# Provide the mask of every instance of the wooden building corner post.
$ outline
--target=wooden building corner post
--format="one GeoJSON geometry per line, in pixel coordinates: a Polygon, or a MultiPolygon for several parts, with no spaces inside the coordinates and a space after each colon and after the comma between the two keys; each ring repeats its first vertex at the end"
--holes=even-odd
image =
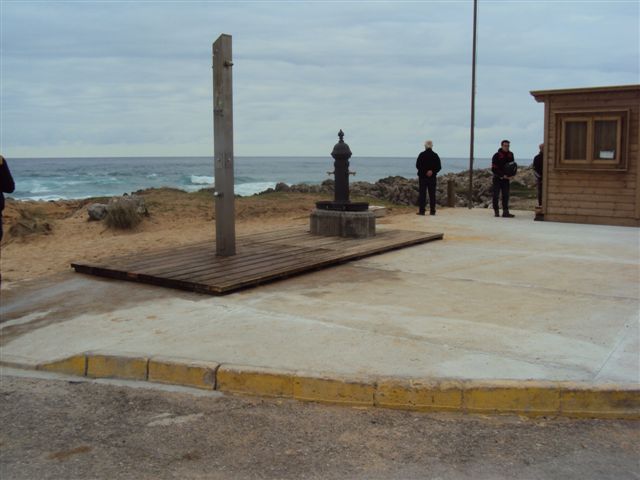
{"type": "Polygon", "coordinates": [[[235,237],[234,170],[233,135],[232,69],[232,36],[223,33],[212,45],[213,91],[214,154],[215,194],[216,256],[233,256],[236,252],[235,237]]]}

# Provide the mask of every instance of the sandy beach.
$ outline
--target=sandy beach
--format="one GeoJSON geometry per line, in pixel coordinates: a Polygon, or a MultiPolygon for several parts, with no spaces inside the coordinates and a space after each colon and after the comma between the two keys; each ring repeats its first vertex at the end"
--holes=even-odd
{"type": "MultiPolygon", "coordinates": [[[[141,192],[150,213],[139,226],[130,231],[108,229],[102,221],[88,221],[87,206],[98,201],[103,202],[107,199],[68,200],[43,202],[8,200],[3,214],[5,234],[2,243],[1,257],[2,288],[11,288],[17,283],[70,270],[70,263],[79,259],[98,260],[118,255],[204,241],[215,236],[214,205],[209,192],[190,193],[171,189],[154,189],[141,192]]],[[[236,226],[238,234],[276,228],[280,225],[306,222],[315,201],[326,198],[320,195],[275,193],[266,195],[238,198],[236,204],[236,226]]],[[[392,206],[387,209],[390,216],[413,211],[414,207],[392,206]]]]}
{"type": "MultiPolygon", "coordinates": [[[[109,198],[94,198],[79,200],[39,201],[16,201],[8,198],[3,214],[4,220],[1,266],[3,289],[10,288],[17,283],[70,270],[70,263],[79,260],[98,260],[120,255],[204,241],[215,237],[214,203],[210,190],[189,193],[173,188],[144,189],[136,193],[144,199],[149,214],[140,225],[131,230],[111,230],[101,221],[89,221],[87,207],[94,203],[108,203],[109,198]]],[[[236,228],[238,234],[274,229],[281,225],[307,222],[317,200],[333,200],[332,194],[318,193],[285,192],[281,191],[236,198],[236,228]]],[[[366,201],[373,205],[386,206],[386,217],[378,219],[378,223],[393,223],[396,216],[415,212],[416,206],[401,205],[370,197],[353,197],[353,201],[366,201]]],[[[533,211],[535,194],[531,187],[522,187],[520,191],[512,191],[511,204],[513,209],[533,211]]],[[[529,169],[522,169],[522,184],[528,184],[524,179],[529,169]]],[[[458,183],[465,186],[464,178],[460,177],[458,183]]],[[[476,188],[483,188],[479,180],[476,188]]]]}

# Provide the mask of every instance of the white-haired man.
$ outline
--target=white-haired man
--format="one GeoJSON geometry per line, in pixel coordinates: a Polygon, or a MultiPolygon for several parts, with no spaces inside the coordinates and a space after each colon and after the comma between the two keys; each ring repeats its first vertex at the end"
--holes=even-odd
{"type": "Polygon", "coordinates": [[[441,169],[441,162],[438,154],[433,151],[433,143],[430,139],[424,142],[425,150],[418,155],[416,162],[416,166],[419,182],[418,215],[425,215],[426,207],[426,198],[427,190],[429,197],[430,215],[435,215],[436,209],[436,196],[437,174],[441,169]]]}

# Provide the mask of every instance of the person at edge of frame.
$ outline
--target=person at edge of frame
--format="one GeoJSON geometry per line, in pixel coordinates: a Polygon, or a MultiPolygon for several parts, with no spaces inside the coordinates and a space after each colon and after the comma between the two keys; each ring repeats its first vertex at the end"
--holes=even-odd
{"type": "Polygon", "coordinates": [[[537,206],[541,208],[542,202],[542,187],[543,171],[544,147],[544,143],[539,144],[539,153],[534,157],[533,162],[533,166],[534,174],[536,178],[537,196],[537,206]]]}
{"type": "Polygon", "coordinates": [[[500,149],[493,155],[491,169],[493,173],[493,180],[492,184],[493,190],[493,206],[495,218],[500,216],[499,207],[499,198],[502,197],[502,205],[503,211],[502,216],[506,218],[512,218],[515,216],[509,212],[510,181],[512,177],[507,176],[505,172],[505,165],[509,162],[515,161],[513,153],[510,150],[510,140],[502,140],[500,149]]]}
{"type": "Polygon", "coordinates": [[[5,206],[5,202],[4,193],[10,193],[14,192],[15,188],[15,184],[7,163],[4,157],[0,154],[0,242],[3,236],[2,217],[2,212],[5,206]]]}
{"type": "Polygon", "coordinates": [[[436,215],[436,196],[437,174],[441,169],[441,160],[437,153],[432,150],[434,144],[430,139],[424,142],[425,150],[420,153],[416,161],[416,166],[419,183],[419,191],[418,204],[419,210],[416,215],[425,215],[426,207],[426,195],[428,190],[430,215],[436,215]]]}

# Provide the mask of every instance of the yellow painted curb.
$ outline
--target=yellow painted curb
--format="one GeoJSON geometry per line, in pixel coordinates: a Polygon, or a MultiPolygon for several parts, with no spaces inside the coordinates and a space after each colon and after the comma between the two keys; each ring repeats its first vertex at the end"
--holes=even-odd
{"type": "Polygon", "coordinates": [[[337,379],[320,378],[300,376],[293,379],[293,395],[294,399],[309,401],[356,406],[374,406],[375,383],[337,379]]]}
{"type": "Polygon", "coordinates": [[[434,381],[400,380],[389,379],[379,381],[375,393],[375,405],[386,408],[405,409],[423,411],[460,411],[462,406],[462,387],[460,382],[454,381],[434,381]]]}
{"type": "MultiPolygon", "coordinates": [[[[292,398],[299,400],[358,406],[365,406],[424,411],[456,411],[464,413],[515,414],[533,416],[541,415],[590,418],[640,419],[640,385],[596,385],[585,383],[540,381],[492,380],[428,380],[383,378],[379,380],[319,377],[298,372],[284,372],[266,368],[197,361],[179,358],[126,356],[89,352],[64,359],[35,365],[37,370],[98,378],[110,377],[123,379],[142,380],[250,395],[292,398]]],[[[4,366],[33,369],[34,365],[3,359],[0,364],[4,366]]]]}
{"type": "Polygon", "coordinates": [[[532,416],[558,414],[560,407],[560,391],[553,383],[541,382],[513,381],[497,381],[493,382],[471,381],[465,381],[463,389],[463,400],[462,409],[468,413],[505,413],[520,414],[532,416]]]}
{"type": "Polygon", "coordinates": [[[84,353],[56,361],[40,364],[36,366],[37,370],[47,371],[79,376],[85,376],[87,368],[87,359],[84,353]]]}
{"type": "Polygon", "coordinates": [[[559,414],[563,416],[587,418],[611,418],[640,419],[640,388],[624,388],[614,385],[606,385],[598,386],[587,389],[577,387],[573,385],[568,385],[560,391],[560,403],[559,414]]]}
{"type": "Polygon", "coordinates": [[[219,363],[194,361],[164,357],[153,357],[149,360],[148,367],[148,380],[154,382],[177,385],[187,386],[210,390],[215,389],[216,383],[216,372],[219,366],[219,363]]]}
{"type": "Polygon", "coordinates": [[[216,378],[216,390],[225,392],[246,394],[273,397],[284,397],[291,398],[293,395],[293,375],[258,367],[253,367],[225,364],[221,364],[217,371],[216,378]]]}
{"type": "Polygon", "coordinates": [[[87,353],[87,367],[86,376],[96,378],[113,378],[137,380],[146,380],[148,375],[148,357],[109,355],[111,354],[87,353]]]}

